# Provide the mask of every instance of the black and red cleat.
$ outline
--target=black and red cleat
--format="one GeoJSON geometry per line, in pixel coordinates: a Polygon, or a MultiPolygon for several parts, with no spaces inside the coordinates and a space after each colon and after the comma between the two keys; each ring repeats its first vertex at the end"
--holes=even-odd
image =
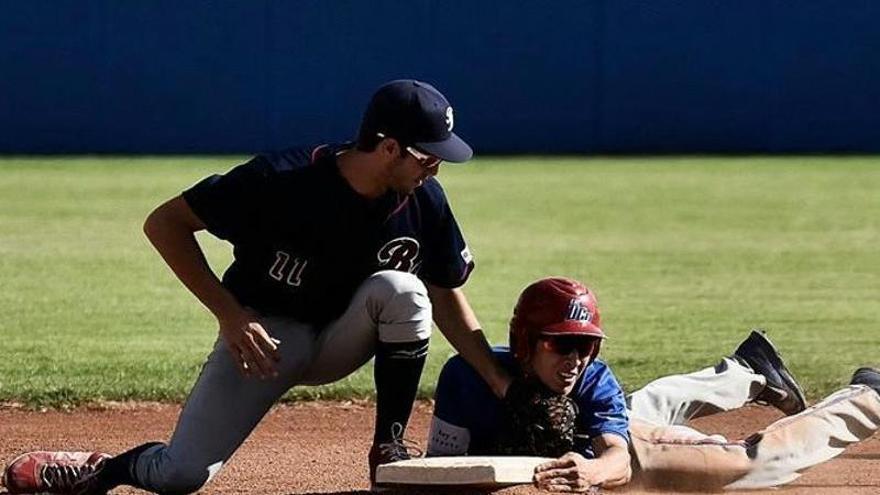
{"type": "Polygon", "coordinates": [[[12,461],[3,472],[2,484],[10,494],[40,493],[72,495],[102,495],[102,491],[96,491],[96,476],[103,468],[105,461],[112,456],[98,452],[35,451],[23,454],[12,461]]]}
{"type": "Polygon", "coordinates": [[[371,491],[376,492],[380,492],[385,491],[381,485],[376,483],[376,474],[378,466],[384,464],[411,459],[413,457],[420,457],[424,454],[413,441],[403,438],[403,426],[399,423],[392,424],[392,437],[390,441],[386,443],[375,444],[371,447],[368,458],[370,473],[371,491]]]}

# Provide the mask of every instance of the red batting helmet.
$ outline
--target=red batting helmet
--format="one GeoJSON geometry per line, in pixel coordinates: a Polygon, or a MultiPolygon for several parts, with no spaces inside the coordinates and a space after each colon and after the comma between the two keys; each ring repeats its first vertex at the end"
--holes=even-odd
{"type": "MultiPolygon", "coordinates": [[[[551,277],[538,280],[523,290],[514,309],[514,313],[510,322],[509,337],[510,347],[516,358],[521,361],[528,359],[540,335],[581,335],[586,337],[605,338],[601,325],[598,303],[593,292],[581,283],[573,279],[561,277],[551,277]]],[[[598,354],[599,346],[596,346],[592,359],[598,354]]]]}

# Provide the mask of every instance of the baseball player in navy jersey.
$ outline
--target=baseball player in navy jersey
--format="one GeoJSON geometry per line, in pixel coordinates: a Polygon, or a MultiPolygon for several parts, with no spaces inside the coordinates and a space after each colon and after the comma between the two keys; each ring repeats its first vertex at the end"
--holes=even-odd
{"type": "Polygon", "coordinates": [[[277,400],[293,386],[331,383],[352,373],[375,356],[376,424],[369,460],[371,480],[378,464],[408,458],[402,440],[428,349],[433,320],[451,343],[499,396],[504,395],[511,379],[495,360],[461,288],[475,265],[439,182],[435,179],[442,161],[463,162],[471,159],[472,149],[453,132],[453,110],[445,97],[428,83],[402,79],[379,87],[366,109],[355,143],[314,146],[258,156],[223,175],[212,175],[158,207],[145,221],[145,233],[177,277],[216,316],[220,334],[186,403],[169,443],[145,443],[115,457],[93,452],[30,452],[14,460],[4,472],[4,482],[10,493],[103,493],[121,484],[159,493],[193,493],[214,477],[277,400]],[[234,260],[219,280],[210,269],[193,234],[202,229],[233,244],[234,260]]]}
{"type": "MultiPolygon", "coordinates": [[[[569,395],[577,405],[576,434],[573,451],[535,468],[535,485],[549,490],[581,492],[624,484],[632,477],[647,486],[671,489],[753,489],[780,485],[795,480],[806,469],[839,455],[848,445],[872,437],[880,428],[880,371],[872,368],[857,369],[848,385],[807,409],[803,393],[772,343],[762,332],[753,331],[734,352],[715,366],[687,374],[662,377],[625,398],[608,365],[596,357],[604,335],[595,297],[582,283],[566,278],[554,277],[537,281],[522,291],[510,325],[510,348],[494,348],[495,355],[512,376],[530,375],[555,392],[569,395]],[[685,425],[691,419],[737,408],[752,402],[770,404],[788,416],[741,441],[730,441],[719,435],[707,435],[685,425]],[[572,304],[585,309],[588,314],[571,312],[572,304]]],[[[495,455],[503,429],[502,405],[473,368],[460,357],[452,357],[443,368],[437,385],[435,409],[428,441],[427,455],[495,455]]]]}

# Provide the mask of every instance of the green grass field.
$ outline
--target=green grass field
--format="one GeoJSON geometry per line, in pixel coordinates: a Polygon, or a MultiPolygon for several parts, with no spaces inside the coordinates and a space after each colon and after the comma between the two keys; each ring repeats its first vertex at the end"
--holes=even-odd
{"type": "MultiPolygon", "coordinates": [[[[813,400],[846,382],[855,365],[880,363],[880,158],[841,157],[535,158],[482,158],[465,167],[444,166],[440,176],[477,260],[477,268],[465,290],[494,343],[506,342],[506,321],[519,290],[534,278],[560,273],[585,280],[598,293],[609,338],[603,352],[629,391],[660,375],[709,365],[731,351],[751,326],[767,327],[813,400]]],[[[216,336],[213,318],[173,277],[141,233],[142,220],[153,207],[208,174],[225,171],[240,160],[236,157],[10,158],[0,161],[0,400],[59,407],[94,400],[183,400],[216,336]]],[[[367,368],[331,387],[294,389],[291,398],[362,397],[372,393],[371,369],[367,368]]],[[[430,394],[440,366],[453,351],[437,332],[422,385],[423,394],[430,394]]],[[[206,235],[201,237],[213,266],[221,272],[230,259],[229,246],[206,235]]]]}

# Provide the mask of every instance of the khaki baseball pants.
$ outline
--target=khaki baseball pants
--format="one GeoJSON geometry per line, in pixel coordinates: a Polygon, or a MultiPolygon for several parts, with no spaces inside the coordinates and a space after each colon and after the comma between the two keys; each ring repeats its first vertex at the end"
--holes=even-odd
{"type": "Polygon", "coordinates": [[[637,466],[637,480],[648,486],[682,489],[751,489],[781,485],[797,479],[804,470],[838,456],[850,444],[869,438],[880,429],[880,395],[869,387],[854,384],[837,391],[799,414],[781,419],[742,441],[732,442],[719,435],[707,435],[685,425],[688,420],[740,407],[754,399],[764,386],[765,379],[733,359],[725,358],[719,365],[690,374],[669,376],[656,380],[630,396],[632,448],[637,466]]]}

